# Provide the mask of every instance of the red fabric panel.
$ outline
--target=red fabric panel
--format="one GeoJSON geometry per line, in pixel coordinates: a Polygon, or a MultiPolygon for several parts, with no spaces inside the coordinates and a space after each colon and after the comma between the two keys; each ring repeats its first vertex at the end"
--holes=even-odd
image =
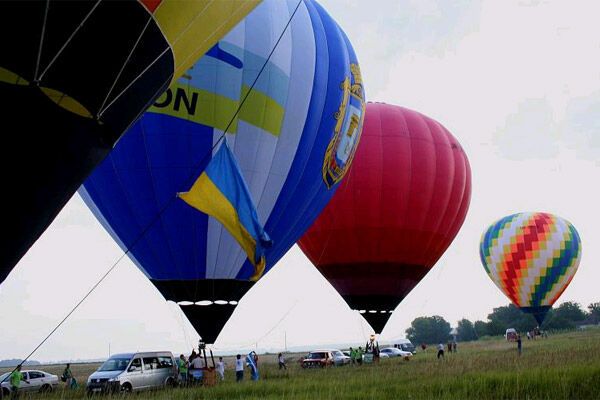
{"type": "Polygon", "coordinates": [[[163,0],[139,0],[152,14],[163,0]]]}
{"type": "Polygon", "coordinates": [[[458,141],[439,123],[417,112],[401,107],[378,103],[368,103],[362,136],[351,169],[327,207],[298,243],[308,257],[326,277],[331,277],[344,295],[365,295],[366,285],[374,294],[397,295],[400,299],[412,289],[424,275],[438,260],[453,240],[465,219],[470,199],[471,177],[468,160],[458,141]],[[365,270],[361,265],[368,265],[377,282],[372,285],[351,284],[352,279],[365,283],[365,270]]]}

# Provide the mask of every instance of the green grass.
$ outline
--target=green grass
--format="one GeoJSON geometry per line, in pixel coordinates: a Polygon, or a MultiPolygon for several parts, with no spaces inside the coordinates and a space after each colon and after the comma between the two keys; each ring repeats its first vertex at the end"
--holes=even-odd
{"type": "MultiPolygon", "coordinates": [[[[377,365],[351,366],[321,370],[302,370],[296,363],[290,363],[288,371],[278,371],[276,364],[262,363],[261,368],[261,381],[235,384],[232,370],[227,371],[226,381],[213,388],[182,388],[131,395],[133,399],[338,399],[516,399],[600,399],[600,330],[590,330],[583,332],[565,333],[541,340],[523,342],[523,355],[518,357],[515,344],[498,339],[465,344],[459,343],[458,353],[447,354],[445,360],[438,361],[433,347],[425,353],[419,353],[409,362],[393,359],[384,361],[377,365]]],[[[58,391],[49,396],[31,395],[36,398],[68,399],[84,397],[82,390],[68,392],[58,391]]],[[[85,382],[93,366],[75,366],[74,373],[80,382],[85,382]]],[[[60,375],[61,366],[52,371],[60,375]]],[[[50,367],[41,369],[51,371],[50,367]]]]}

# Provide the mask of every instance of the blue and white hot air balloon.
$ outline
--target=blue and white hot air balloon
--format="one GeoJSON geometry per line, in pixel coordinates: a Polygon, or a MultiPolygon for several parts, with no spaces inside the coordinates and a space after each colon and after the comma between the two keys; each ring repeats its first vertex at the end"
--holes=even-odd
{"type": "Polygon", "coordinates": [[[161,96],[120,141],[111,154],[86,181],[80,193],[97,218],[123,248],[131,248],[130,256],[166,299],[177,302],[205,342],[213,344],[240,299],[252,286],[254,269],[240,245],[219,222],[175,198],[177,193],[187,191],[220,147],[214,147],[275,46],[275,50],[226,135],[227,140],[239,164],[257,210],[258,218],[273,241],[273,246],[266,250],[266,271],[273,267],[309,226],[332,196],[337,185],[349,167],[360,137],[364,112],[364,93],[357,58],[345,34],[324,9],[313,0],[265,0],[161,96]],[[290,18],[290,24],[276,47],[277,42],[290,18]]]}

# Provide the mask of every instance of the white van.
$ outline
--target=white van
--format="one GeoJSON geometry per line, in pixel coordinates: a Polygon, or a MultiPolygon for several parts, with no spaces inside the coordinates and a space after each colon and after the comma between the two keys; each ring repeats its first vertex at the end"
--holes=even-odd
{"type": "Polygon", "coordinates": [[[99,392],[128,392],[176,385],[178,376],[178,370],[176,361],[171,352],[142,352],[134,353],[115,354],[102,364],[98,370],[89,376],[86,387],[88,394],[99,392]]]}
{"type": "Polygon", "coordinates": [[[406,339],[396,339],[393,344],[393,347],[405,351],[410,352],[414,354],[416,350],[414,345],[412,344],[410,340],[406,339]]]}

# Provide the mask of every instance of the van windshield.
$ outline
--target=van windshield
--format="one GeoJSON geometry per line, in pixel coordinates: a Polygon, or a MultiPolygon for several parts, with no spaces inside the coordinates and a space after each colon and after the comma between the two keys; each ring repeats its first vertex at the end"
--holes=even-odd
{"type": "Polygon", "coordinates": [[[130,362],[130,358],[110,358],[102,364],[102,366],[97,370],[100,371],[124,371],[129,363],[130,362]]]}
{"type": "Polygon", "coordinates": [[[416,349],[415,348],[414,345],[410,344],[401,344],[401,349],[405,351],[412,352],[416,349]]]}

